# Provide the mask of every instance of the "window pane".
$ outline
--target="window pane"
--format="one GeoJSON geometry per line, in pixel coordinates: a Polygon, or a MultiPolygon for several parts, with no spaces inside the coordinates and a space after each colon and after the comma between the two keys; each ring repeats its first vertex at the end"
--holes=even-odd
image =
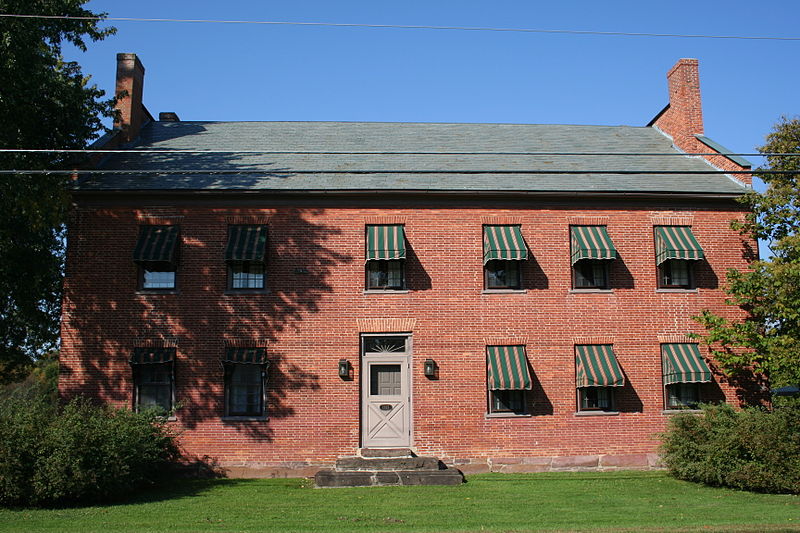
{"type": "Polygon", "coordinates": [[[143,280],[142,289],[170,289],[175,288],[175,271],[157,270],[152,270],[144,269],[143,274],[143,280]]]}
{"type": "Polygon", "coordinates": [[[519,269],[519,261],[492,260],[487,263],[485,267],[486,275],[486,288],[519,288],[520,284],[519,269]]]}
{"type": "Polygon", "coordinates": [[[232,289],[264,289],[264,265],[255,263],[241,263],[239,264],[230,265],[232,289]]]}
{"type": "Polygon", "coordinates": [[[490,408],[491,412],[511,412],[522,415],[525,411],[524,400],[524,391],[520,390],[495,390],[490,391],[491,397],[491,404],[490,408]]]}
{"type": "Polygon", "coordinates": [[[611,397],[612,397],[611,390],[607,387],[588,387],[580,389],[581,404],[580,406],[581,410],[610,410],[612,406],[611,397]]]}
{"type": "Polygon", "coordinates": [[[402,286],[402,281],[403,277],[402,266],[400,261],[388,261],[388,285],[393,288],[402,286]]]}
{"type": "Polygon", "coordinates": [[[668,394],[668,407],[675,408],[694,408],[699,402],[699,384],[695,383],[680,383],[667,386],[668,394]]]}
{"type": "Polygon", "coordinates": [[[374,353],[401,353],[406,351],[406,337],[398,336],[378,336],[374,337],[364,337],[365,352],[374,353]]]}
{"type": "Polygon", "coordinates": [[[250,364],[231,364],[228,370],[228,415],[235,415],[259,416],[263,414],[263,386],[262,369],[260,365],[250,364]]]}
{"type": "Polygon", "coordinates": [[[670,263],[670,269],[673,285],[689,285],[688,266],[688,261],[671,260],[670,263]]]}
{"type": "Polygon", "coordinates": [[[599,260],[579,260],[573,267],[575,283],[575,288],[603,288],[607,287],[607,262],[599,260]]]}
{"type": "Polygon", "coordinates": [[[370,366],[370,394],[384,396],[401,396],[401,366],[394,364],[374,364],[370,366]]]}
{"type": "Polygon", "coordinates": [[[164,364],[154,364],[138,365],[136,369],[135,374],[137,381],[136,385],[138,393],[137,396],[138,407],[142,408],[153,407],[160,407],[168,412],[172,407],[172,379],[171,366],[168,362],[164,364]]]}
{"type": "Polygon", "coordinates": [[[372,260],[367,262],[366,266],[367,270],[367,289],[401,289],[404,285],[404,260],[372,260]]]}
{"type": "Polygon", "coordinates": [[[689,261],[683,260],[669,260],[662,263],[661,269],[662,275],[661,280],[662,286],[685,287],[690,287],[690,265],[689,261]]]}

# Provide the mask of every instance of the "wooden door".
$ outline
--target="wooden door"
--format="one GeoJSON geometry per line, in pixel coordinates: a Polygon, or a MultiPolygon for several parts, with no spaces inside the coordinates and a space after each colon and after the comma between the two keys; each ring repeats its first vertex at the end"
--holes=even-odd
{"type": "Polygon", "coordinates": [[[385,336],[363,336],[362,344],[362,447],[409,447],[411,443],[411,418],[410,363],[410,336],[387,335],[385,336]]]}

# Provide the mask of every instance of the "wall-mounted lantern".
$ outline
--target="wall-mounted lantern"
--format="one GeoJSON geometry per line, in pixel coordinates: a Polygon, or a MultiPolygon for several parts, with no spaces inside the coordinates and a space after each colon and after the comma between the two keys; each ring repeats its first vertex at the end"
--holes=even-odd
{"type": "Polygon", "coordinates": [[[352,371],[352,365],[348,360],[344,359],[340,359],[338,365],[338,376],[344,380],[348,380],[352,379],[351,375],[352,371]]]}
{"type": "Polygon", "coordinates": [[[424,363],[424,375],[429,379],[438,379],[439,367],[437,363],[433,359],[427,358],[424,363]]]}

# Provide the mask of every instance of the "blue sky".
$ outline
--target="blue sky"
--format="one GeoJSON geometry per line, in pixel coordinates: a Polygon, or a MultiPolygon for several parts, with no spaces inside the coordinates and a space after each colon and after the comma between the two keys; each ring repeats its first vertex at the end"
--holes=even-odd
{"type": "MultiPolygon", "coordinates": [[[[736,152],[752,152],[781,115],[799,114],[797,94],[800,41],[771,41],[482,32],[186,23],[114,22],[119,33],[89,47],[88,53],[65,49],[66,58],[78,61],[96,84],[110,95],[113,91],[116,52],[136,52],[146,67],[144,103],[152,113],[175,110],[183,120],[287,120],[484,122],[645,125],[667,102],[665,73],[679,57],[699,58],[706,135],[736,152]]],[[[155,1],[119,2],[96,0],[86,4],[90,9],[117,17],[228,19],[415,25],[469,26],[785,37],[799,37],[800,1],[644,1],[417,1],[389,2],[371,1],[155,1]]]]}

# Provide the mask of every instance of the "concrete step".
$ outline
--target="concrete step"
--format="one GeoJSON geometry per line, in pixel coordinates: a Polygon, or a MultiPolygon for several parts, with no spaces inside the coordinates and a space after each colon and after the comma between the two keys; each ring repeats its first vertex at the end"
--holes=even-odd
{"type": "Polygon", "coordinates": [[[366,458],[385,458],[408,457],[415,457],[416,455],[411,449],[407,448],[362,448],[358,451],[360,456],[366,458]]]}
{"type": "Polygon", "coordinates": [[[374,486],[405,485],[458,485],[464,482],[463,474],[455,468],[447,468],[439,470],[409,470],[387,471],[340,471],[332,469],[324,469],[317,472],[315,479],[317,487],[351,487],[374,486]]]}
{"type": "Polygon", "coordinates": [[[439,470],[446,467],[435,457],[391,457],[387,458],[341,457],[336,462],[335,470],[340,471],[412,471],[427,470],[432,471],[439,470]]]}

